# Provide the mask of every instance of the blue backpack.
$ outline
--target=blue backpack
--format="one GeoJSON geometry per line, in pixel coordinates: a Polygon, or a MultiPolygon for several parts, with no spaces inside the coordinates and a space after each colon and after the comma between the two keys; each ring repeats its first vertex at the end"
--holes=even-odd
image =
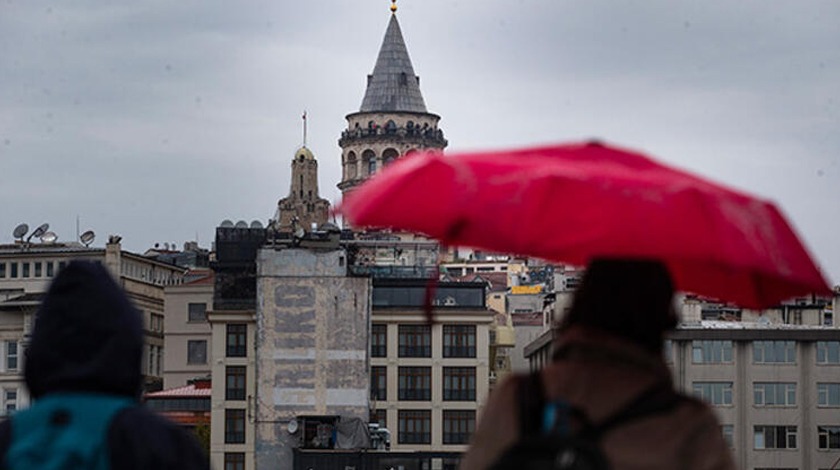
{"type": "Polygon", "coordinates": [[[79,393],[49,394],[39,399],[28,409],[18,412],[12,417],[10,446],[6,456],[5,467],[11,470],[26,469],[62,470],[79,469],[107,470],[110,466],[108,443],[108,429],[113,418],[120,410],[136,405],[135,401],[127,397],[79,393]]]}

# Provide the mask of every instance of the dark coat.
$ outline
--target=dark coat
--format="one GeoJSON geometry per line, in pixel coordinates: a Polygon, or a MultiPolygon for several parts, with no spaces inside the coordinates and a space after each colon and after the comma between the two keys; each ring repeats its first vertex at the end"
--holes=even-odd
{"type": "MultiPolygon", "coordinates": [[[[174,424],[156,415],[139,403],[142,383],[141,366],[143,335],[141,316],[105,268],[97,263],[75,261],[68,264],[55,278],[38,312],[32,338],[26,353],[24,373],[27,386],[33,399],[59,392],[84,392],[124,396],[137,400],[137,405],[122,410],[112,420],[108,432],[111,467],[115,469],[209,469],[209,460],[192,436],[174,424]]],[[[0,461],[5,469],[5,459],[12,437],[14,419],[0,423],[0,461]]]]}

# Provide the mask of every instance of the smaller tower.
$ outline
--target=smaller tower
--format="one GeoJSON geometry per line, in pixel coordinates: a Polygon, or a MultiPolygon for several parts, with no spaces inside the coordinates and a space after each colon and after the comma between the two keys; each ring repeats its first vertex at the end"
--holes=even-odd
{"type": "Polygon", "coordinates": [[[278,203],[276,219],[279,225],[279,230],[290,232],[299,227],[306,231],[310,231],[313,224],[319,226],[327,222],[329,217],[330,204],[328,200],[320,198],[318,188],[318,164],[313,153],[304,144],[295,154],[291,164],[291,177],[290,192],[287,198],[279,199],[278,203]],[[293,223],[298,225],[293,228],[293,223]]]}

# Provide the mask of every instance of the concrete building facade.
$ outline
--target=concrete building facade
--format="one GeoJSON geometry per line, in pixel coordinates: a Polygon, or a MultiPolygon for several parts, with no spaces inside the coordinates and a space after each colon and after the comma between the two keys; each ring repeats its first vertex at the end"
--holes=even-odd
{"type": "MultiPolygon", "coordinates": [[[[163,385],[164,389],[169,389],[187,386],[192,379],[211,376],[211,327],[207,320],[207,313],[213,306],[214,278],[210,270],[202,270],[203,276],[176,286],[169,286],[164,289],[165,300],[164,305],[164,340],[163,385]]],[[[197,269],[190,272],[189,277],[195,278],[197,269]]]]}

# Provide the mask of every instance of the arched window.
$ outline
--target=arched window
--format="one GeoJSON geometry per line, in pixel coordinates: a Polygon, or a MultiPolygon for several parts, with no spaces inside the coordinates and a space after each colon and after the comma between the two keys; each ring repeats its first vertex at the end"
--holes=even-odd
{"type": "Polygon", "coordinates": [[[399,155],[398,151],[392,148],[388,148],[383,152],[382,156],[383,162],[383,166],[386,166],[393,162],[399,155]]]}
{"type": "Polygon", "coordinates": [[[357,174],[357,160],[355,152],[350,151],[347,156],[346,167],[346,171],[347,179],[352,179],[356,178],[357,174]]]}
{"type": "Polygon", "coordinates": [[[365,164],[367,168],[367,175],[373,175],[376,170],[376,155],[372,150],[368,149],[362,153],[362,159],[365,164]]]}
{"type": "Polygon", "coordinates": [[[390,134],[394,134],[398,128],[393,120],[389,120],[386,124],[386,133],[390,134]]]}

